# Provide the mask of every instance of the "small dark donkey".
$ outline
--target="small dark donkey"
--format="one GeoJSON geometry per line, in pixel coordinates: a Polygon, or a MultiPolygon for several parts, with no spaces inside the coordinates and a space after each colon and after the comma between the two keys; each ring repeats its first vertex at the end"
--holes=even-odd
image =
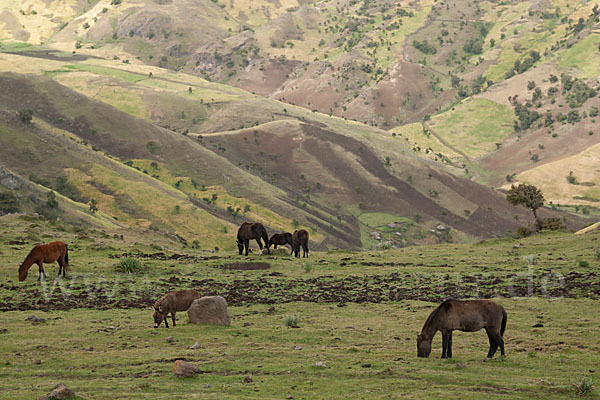
{"type": "Polygon", "coordinates": [[[293,250],[292,234],[288,232],[284,232],[286,233],[279,233],[272,235],[272,236],[269,241],[270,245],[273,245],[273,249],[277,249],[278,244],[282,246],[288,244],[290,245],[293,250]]]}
{"type": "Polygon", "coordinates": [[[442,332],[442,358],[452,358],[452,330],[458,330],[468,332],[474,332],[484,328],[488,336],[490,347],[486,358],[493,357],[499,345],[502,356],[505,356],[503,336],[506,326],[507,314],[502,306],[490,300],[446,300],[433,311],[426,320],[421,332],[417,337],[417,357],[429,357],[431,350],[432,340],[438,330],[442,332]]]}

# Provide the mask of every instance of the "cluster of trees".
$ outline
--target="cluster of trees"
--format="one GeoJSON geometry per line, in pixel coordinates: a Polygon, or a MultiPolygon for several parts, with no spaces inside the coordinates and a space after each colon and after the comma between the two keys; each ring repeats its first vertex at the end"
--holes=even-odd
{"type": "Polygon", "coordinates": [[[531,67],[532,67],[535,62],[539,61],[541,57],[538,51],[530,51],[528,56],[521,60],[516,60],[513,66],[510,70],[505,73],[505,78],[508,79],[517,74],[520,74],[526,71],[531,67]]]}

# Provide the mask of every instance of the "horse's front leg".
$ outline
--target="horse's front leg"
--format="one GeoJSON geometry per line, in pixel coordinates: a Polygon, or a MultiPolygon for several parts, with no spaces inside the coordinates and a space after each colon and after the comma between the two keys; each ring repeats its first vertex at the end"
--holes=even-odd
{"type": "Polygon", "coordinates": [[[39,270],[39,274],[38,281],[45,281],[45,272],[43,268],[43,264],[41,263],[38,264],[39,270]]]}
{"type": "Polygon", "coordinates": [[[447,358],[447,352],[448,340],[448,336],[447,332],[442,332],[442,353],[441,358],[443,359],[447,358]]]}
{"type": "Polygon", "coordinates": [[[448,335],[447,352],[446,351],[447,358],[452,358],[452,331],[450,331],[448,335]]]}
{"type": "Polygon", "coordinates": [[[249,239],[245,239],[244,242],[245,252],[245,256],[248,256],[249,246],[249,239]]]}
{"type": "Polygon", "coordinates": [[[163,318],[167,329],[168,327],[169,329],[168,318],[168,314],[163,314],[163,318]]]}
{"type": "Polygon", "coordinates": [[[256,241],[258,244],[260,251],[261,255],[262,254],[263,246],[261,241],[260,238],[257,238],[256,241]]]}

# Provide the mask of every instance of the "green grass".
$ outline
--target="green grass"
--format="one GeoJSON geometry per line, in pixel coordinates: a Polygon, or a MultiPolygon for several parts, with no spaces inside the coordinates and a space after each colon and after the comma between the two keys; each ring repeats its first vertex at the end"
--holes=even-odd
{"type": "Polygon", "coordinates": [[[558,65],[563,68],[568,69],[574,69],[578,71],[577,76],[584,79],[592,78],[598,76],[600,73],[600,53],[597,48],[600,44],[600,34],[596,33],[592,33],[584,39],[580,40],[571,47],[560,52],[559,55],[560,59],[558,65]]]}
{"type": "Polygon", "coordinates": [[[460,149],[469,157],[479,157],[496,149],[495,143],[500,143],[513,132],[514,113],[510,108],[486,99],[468,99],[447,112],[432,117],[430,124],[433,130],[448,143],[456,148],[460,149]]]}
{"type": "MultiPolygon", "coordinates": [[[[387,398],[402,392],[402,398],[481,399],[482,389],[489,397],[554,399],[575,398],[584,392],[597,399],[596,390],[589,390],[592,380],[598,380],[597,362],[599,318],[597,311],[599,281],[596,260],[587,266],[578,263],[579,256],[592,260],[599,233],[576,235],[565,233],[542,234],[519,240],[504,238],[463,245],[418,246],[386,251],[345,252],[310,252],[314,267],[308,280],[301,260],[288,257],[259,257],[270,264],[269,270],[242,271],[222,269],[224,263],[248,260],[231,252],[217,254],[221,257],[200,262],[184,258],[168,258],[174,252],[192,257],[207,256],[206,252],[183,248],[164,236],[127,230],[75,228],[29,216],[12,215],[0,217],[0,307],[33,308],[25,311],[3,311],[0,374],[4,396],[13,399],[38,398],[62,381],[84,399],[116,398],[125,399],[185,397],[230,398],[358,398],[387,398]],[[457,291],[467,297],[506,294],[507,284],[523,277],[525,286],[530,275],[535,289],[546,279],[550,286],[560,284],[558,277],[565,277],[564,296],[495,297],[507,309],[506,357],[482,362],[488,347],[485,332],[454,334],[454,359],[440,361],[441,335],[435,336],[431,358],[416,358],[415,337],[438,300],[457,291]],[[150,303],[169,290],[195,287],[205,294],[221,294],[230,299],[231,327],[188,324],[185,313],[178,313],[179,325],[170,329],[153,329],[150,303]],[[17,265],[25,256],[34,241],[64,240],[69,244],[70,280],[51,280],[57,265],[46,265],[49,281],[39,286],[33,273],[23,284],[16,281],[17,265]],[[143,275],[125,275],[114,271],[115,257],[124,252],[136,254],[148,268],[143,275]],[[174,361],[180,358],[199,366],[202,374],[182,381],[170,373],[174,361]],[[374,302],[368,296],[404,289],[407,298],[374,302]],[[332,278],[355,286],[321,290],[321,284],[332,278]],[[312,301],[290,301],[303,292],[315,294],[312,301]],[[33,314],[48,321],[34,326],[24,318],[33,314]],[[156,247],[166,250],[166,259],[141,254],[157,251],[156,247]],[[348,301],[330,301],[328,295],[348,295],[348,301]],[[478,293],[469,290],[473,279],[480,282],[478,293]],[[534,255],[538,263],[527,266],[526,255],[534,255]],[[245,289],[234,291],[225,287],[236,283],[245,289]],[[197,351],[188,348],[197,340],[201,346],[197,351]],[[415,300],[430,295],[434,301],[415,300]],[[242,382],[250,374],[253,383],[242,382]],[[75,308],[61,312],[62,305],[75,308]],[[175,338],[172,344],[165,341],[168,336],[175,338]],[[242,302],[237,292],[248,296],[242,302]],[[359,304],[351,299],[366,298],[359,304]]],[[[386,215],[369,215],[364,218],[373,224],[388,220],[386,215]]]]}

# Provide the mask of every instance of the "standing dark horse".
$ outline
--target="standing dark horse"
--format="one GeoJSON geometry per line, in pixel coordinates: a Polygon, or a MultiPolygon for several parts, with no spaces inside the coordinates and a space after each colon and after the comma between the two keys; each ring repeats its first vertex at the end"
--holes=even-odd
{"type": "Polygon", "coordinates": [[[300,246],[302,246],[303,252],[303,257],[308,257],[309,250],[308,245],[309,235],[307,231],[303,229],[299,230],[296,230],[292,236],[292,250],[295,256],[299,258],[300,256],[300,246]]]}
{"type": "Polygon", "coordinates": [[[474,332],[484,328],[488,336],[490,346],[487,358],[493,357],[499,345],[501,352],[501,356],[505,356],[503,336],[506,326],[507,314],[502,306],[490,300],[446,300],[433,311],[426,320],[421,332],[417,337],[417,357],[429,357],[431,350],[431,343],[433,338],[438,330],[442,332],[442,358],[452,358],[452,330],[458,330],[468,332],[474,332]]]}
{"type": "Polygon", "coordinates": [[[267,232],[263,225],[259,223],[252,223],[244,222],[240,227],[237,234],[237,244],[240,256],[245,249],[245,255],[248,256],[249,241],[252,239],[256,239],[257,242],[262,253],[263,245],[261,242],[261,237],[264,242],[268,254],[270,254],[269,246],[270,246],[267,232]]]}
{"type": "Polygon", "coordinates": [[[29,253],[23,262],[19,267],[19,281],[23,281],[27,278],[28,271],[33,264],[37,264],[39,268],[39,274],[38,281],[45,280],[46,275],[43,267],[43,263],[52,263],[57,261],[59,265],[58,277],[62,273],[63,278],[65,276],[68,265],[68,249],[66,244],[60,241],[56,241],[48,244],[35,245],[29,253]]]}
{"type": "Polygon", "coordinates": [[[279,245],[284,245],[289,244],[293,250],[292,234],[288,232],[284,232],[286,233],[280,233],[274,234],[270,239],[268,244],[273,245],[274,249],[277,249],[278,244],[279,245]]]}

